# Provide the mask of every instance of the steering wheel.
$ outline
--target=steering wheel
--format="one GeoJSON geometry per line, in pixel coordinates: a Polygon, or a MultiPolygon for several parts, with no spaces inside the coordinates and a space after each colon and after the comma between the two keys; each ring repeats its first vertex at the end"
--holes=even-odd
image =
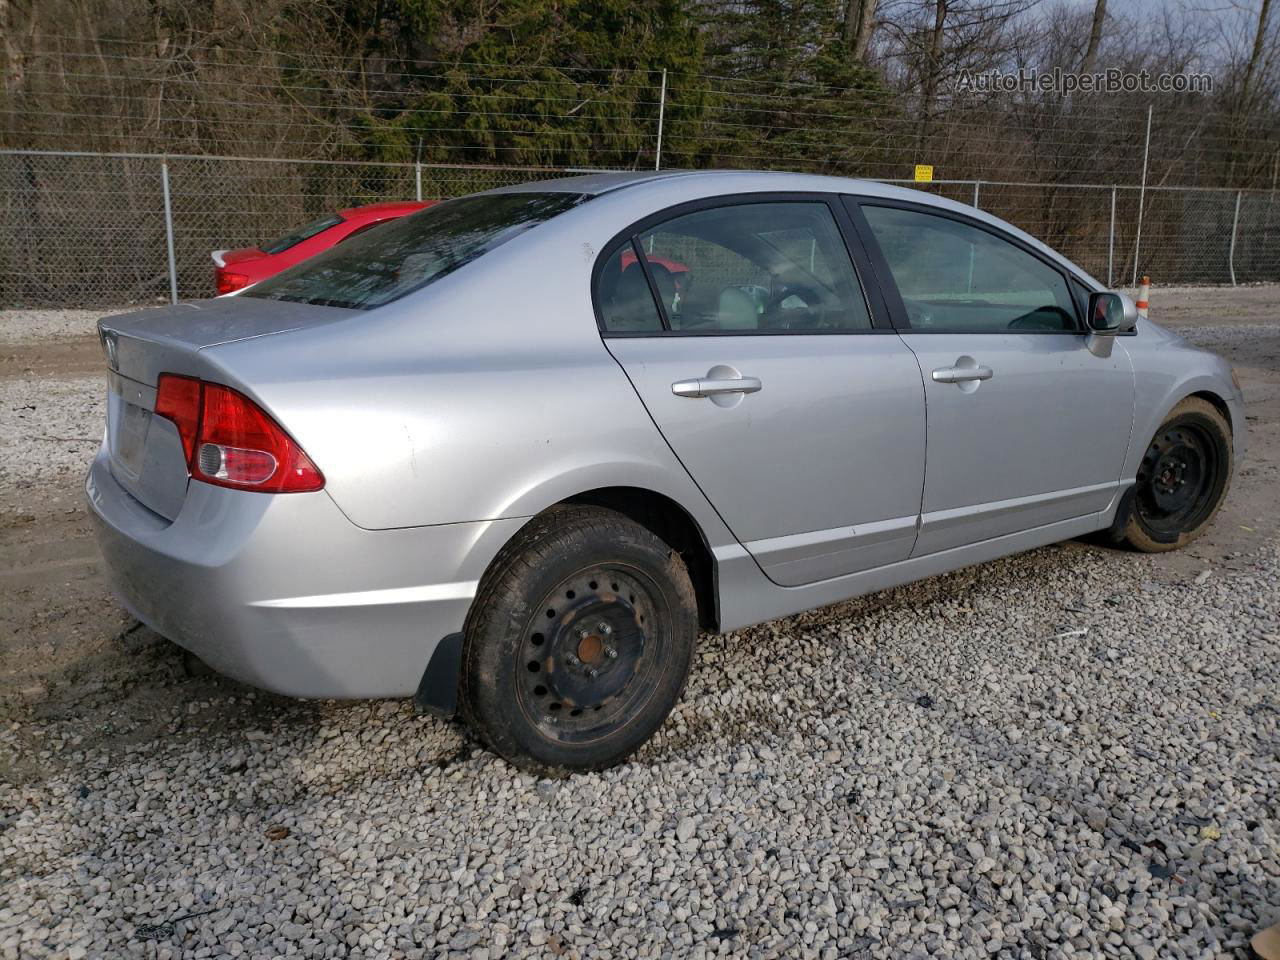
{"type": "Polygon", "coordinates": [[[764,314],[772,321],[769,325],[788,329],[792,327],[792,318],[803,319],[803,327],[824,327],[827,314],[826,298],[814,287],[797,284],[785,285],[776,291],[765,306],[764,314]],[[800,300],[804,309],[786,306],[786,302],[793,298],[800,300]]]}

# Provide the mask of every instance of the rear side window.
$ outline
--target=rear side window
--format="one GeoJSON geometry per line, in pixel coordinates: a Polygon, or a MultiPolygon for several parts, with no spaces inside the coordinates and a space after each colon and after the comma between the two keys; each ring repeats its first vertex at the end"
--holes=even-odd
{"type": "Polygon", "coordinates": [[[268,254],[276,254],[281,253],[315,236],[324,231],[344,222],[343,217],[336,215],[332,215],[294,229],[285,235],[259,248],[268,254]]]}
{"type": "Polygon", "coordinates": [[[587,199],[584,195],[567,193],[514,193],[470,196],[442,203],[349,240],[270,278],[245,291],[244,296],[357,309],[374,309],[438,280],[521,233],[551,219],[587,199]]]}
{"type": "Polygon", "coordinates": [[[1075,332],[1077,328],[1075,307],[1064,275],[1032,254],[987,231],[950,218],[906,209],[866,205],[862,208],[904,302],[912,330],[924,332],[979,333],[1019,331],[1075,332]]]}
{"type": "Polygon", "coordinates": [[[628,242],[617,250],[606,262],[598,282],[598,300],[605,330],[612,332],[661,332],[662,321],[643,269],[632,243],[628,242]]]}
{"type": "Polygon", "coordinates": [[[641,234],[612,257],[600,274],[597,296],[605,332],[661,331],[649,286],[632,263],[641,255],[671,332],[690,334],[816,333],[871,329],[872,323],[859,281],[830,208],[823,202],[770,201],[719,206],[677,216],[641,234]]]}

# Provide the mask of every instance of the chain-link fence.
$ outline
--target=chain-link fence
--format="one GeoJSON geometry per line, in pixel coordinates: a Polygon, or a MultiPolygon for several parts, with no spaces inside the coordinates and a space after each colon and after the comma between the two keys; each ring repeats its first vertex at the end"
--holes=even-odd
{"type": "MultiPolygon", "coordinates": [[[[0,307],[115,307],[213,294],[211,250],[260,245],[298,225],[347,206],[393,199],[443,199],[503,185],[572,174],[582,171],[532,167],[327,162],[196,156],[0,151],[0,307]]],[[[989,211],[1048,243],[1110,286],[1126,286],[1143,273],[1163,284],[1280,281],[1280,199],[1275,192],[1126,186],[947,181],[913,185],[989,211]]]]}

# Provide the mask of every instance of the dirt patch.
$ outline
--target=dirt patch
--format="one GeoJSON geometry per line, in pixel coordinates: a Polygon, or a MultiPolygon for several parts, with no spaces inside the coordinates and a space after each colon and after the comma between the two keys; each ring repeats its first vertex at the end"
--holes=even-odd
{"type": "Polygon", "coordinates": [[[0,379],[15,377],[58,377],[102,375],[104,370],[102,348],[95,336],[78,336],[23,343],[0,344],[0,379]]]}

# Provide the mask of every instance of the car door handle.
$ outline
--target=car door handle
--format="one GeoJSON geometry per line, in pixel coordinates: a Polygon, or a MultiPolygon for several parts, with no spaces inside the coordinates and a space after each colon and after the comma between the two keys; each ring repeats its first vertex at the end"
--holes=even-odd
{"type": "Polygon", "coordinates": [[[974,367],[952,367],[936,369],[932,373],[932,378],[935,382],[944,383],[959,383],[973,381],[984,381],[992,379],[993,375],[992,368],[984,366],[974,367]]]}
{"type": "Polygon", "coordinates": [[[672,393],[677,396],[691,398],[702,398],[733,394],[745,394],[759,392],[762,388],[761,380],[753,377],[719,379],[701,378],[678,381],[672,384],[672,393]]]}

